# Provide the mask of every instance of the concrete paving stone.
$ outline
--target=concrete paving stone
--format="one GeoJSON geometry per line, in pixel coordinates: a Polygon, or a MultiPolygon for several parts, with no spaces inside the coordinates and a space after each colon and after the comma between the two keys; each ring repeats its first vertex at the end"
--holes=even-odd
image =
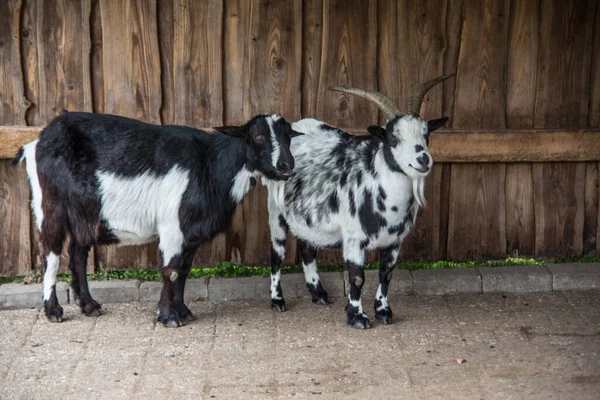
{"type": "MultiPolygon", "coordinates": [[[[321,398],[325,399],[382,398],[436,399],[551,398],[597,399],[600,388],[599,360],[600,338],[599,332],[577,324],[567,331],[547,317],[559,306],[558,319],[567,317],[565,302],[585,321],[596,324],[600,319],[600,290],[519,294],[474,294],[447,296],[397,296],[389,301],[397,316],[406,308],[405,319],[396,319],[390,326],[374,322],[372,330],[358,330],[346,326],[342,300],[332,306],[319,307],[303,299],[290,300],[288,313],[276,313],[270,309],[268,300],[227,302],[190,302],[193,312],[203,311],[208,317],[175,329],[155,324],[153,329],[138,329],[151,324],[152,303],[123,303],[110,306],[105,314],[97,318],[84,317],[73,304],[65,307],[66,315],[74,315],[60,324],[50,324],[39,310],[0,310],[0,342],[16,340],[0,352],[0,399],[41,398],[179,398],[321,398]],[[492,330],[498,339],[484,339],[492,330]],[[468,329],[475,341],[463,336],[468,329]],[[457,364],[457,357],[465,358],[467,363],[457,364]],[[498,309],[487,314],[488,320],[484,321],[486,309],[498,309]],[[478,313],[475,324],[470,316],[478,313]],[[508,324],[514,318],[523,320],[508,324]]],[[[370,305],[373,299],[365,296],[364,303],[370,305]]]]}
{"type": "MultiPolygon", "coordinates": [[[[186,302],[190,301],[207,300],[208,296],[208,286],[209,278],[201,278],[199,279],[188,279],[186,282],[184,298],[186,302]]],[[[139,289],[139,301],[157,302],[159,301],[162,288],[162,282],[141,282],[139,289]]]]}
{"type": "Polygon", "coordinates": [[[212,301],[249,300],[265,300],[269,299],[270,277],[256,276],[251,277],[225,278],[210,278],[208,286],[208,299],[212,301]]]}
{"type": "Polygon", "coordinates": [[[551,273],[553,278],[553,290],[577,290],[600,289],[600,263],[568,263],[566,264],[551,264],[547,266],[551,273]]]}
{"type": "Polygon", "coordinates": [[[157,302],[159,301],[162,288],[162,282],[142,282],[139,287],[139,302],[157,302]]]}
{"type": "Polygon", "coordinates": [[[432,295],[460,293],[482,293],[482,277],[477,269],[470,268],[468,269],[454,269],[432,270],[416,270],[412,272],[413,284],[413,292],[417,294],[432,295]]]}
{"type": "MultiPolygon", "coordinates": [[[[303,273],[295,273],[291,274],[283,274],[281,277],[281,284],[284,298],[310,297],[310,293],[307,288],[305,278],[303,273]]],[[[339,297],[344,296],[344,280],[342,272],[323,272],[318,274],[322,285],[330,297],[339,297]]]]}
{"type": "MultiPolygon", "coordinates": [[[[8,284],[0,285],[0,309],[8,309],[31,308],[36,307],[38,308],[43,306],[43,288],[42,284],[32,284],[10,283],[8,284]]],[[[69,298],[69,285],[64,282],[57,282],[56,289],[59,304],[68,304],[69,298]]]]}
{"type": "Polygon", "coordinates": [[[104,281],[89,281],[90,292],[94,300],[102,304],[105,303],[116,303],[135,302],[139,301],[139,291],[140,281],[136,280],[108,280],[104,281]]]}
{"type": "Polygon", "coordinates": [[[531,266],[486,267],[478,268],[482,278],[483,284],[483,293],[494,292],[511,292],[515,293],[552,291],[552,275],[546,266],[539,266],[533,265],[531,266]]]}
{"type": "MultiPolygon", "coordinates": [[[[411,271],[402,269],[395,269],[392,274],[392,278],[388,290],[388,295],[407,295],[411,293],[413,288],[413,281],[411,271]]],[[[376,294],[379,284],[379,270],[365,270],[365,282],[362,289],[363,296],[366,294],[373,296],[376,294]]],[[[349,295],[349,289],[348,272],[344,270],[344,278],[345,296],[349,295]]]]}
{"type": "Polygon", "coordinates": [[[197,279],[187,279],[185,286],[184,301],[188,302],[189,301],[208,300],[208,292],[209,278],[199,278],[197,279]]]}

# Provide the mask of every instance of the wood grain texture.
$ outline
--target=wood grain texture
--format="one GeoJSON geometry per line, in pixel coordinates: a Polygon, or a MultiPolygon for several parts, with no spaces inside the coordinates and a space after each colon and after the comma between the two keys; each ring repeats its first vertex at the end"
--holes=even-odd
{"type": "Polygon", "coordinates": [[[585,177],[584,200],[584,213],[583,240],[582,255],[587,256],[595,256],[597,253],[597,239],[599,200],[600,187],[599,180],[599,164],[596,162],[585,163],[585,177]]]}
{"type": "MultiPolygon", "coordinates": [[[[592,51],[589,88],[589,108],[587,122],[588,127],[593,128],[600,127],[600,6],[597,5],[592,46],[592,51]]],[[[591,239],[594,229],[589,222],[594,220],[593,211],[594,203],[588,199],[598,199],[600,196],[600,188],[597,189],[595,195],[589,193],[594,183],[598,184],[598,178],[596,173],[600,173],[600,163],[597,163],[596,168],[588,166],[586,174],[586,204],[584,232],[584,254],[589,254],[592,250],[588,241],[586,245],[586,237],[591,239]]],[[[596,212],[595,219],[597,220],[595,241],[596,245],[596,255],[600,254],[600,204],[596,204],[596,212]]]]}
{"type": "MultiPolygon", "coordinates": [[[[585,213],[584,238],[584,254],[593,254],[591,242],[595,240],[596,245],[595,254],[600,254],[600,205],[598,200],[600,197],[600,188],[598,184],[600,169],[600,162],[594,166],[588,165],[586,171],[586,177],[585,202],[586,206],[585,213]],[[597,223],[595,228],[592,226],[595,219],[597,223]],[[596,184],[596,190],[593,194],[593,188],[596,184]],[[592,238],[595,231],[596,237],[592,238]]],[[[587,122],[588,127],[600,127],[600,25],[600,6],[597,5],[592,46],[589,89],[589,108],[587,122]]]]}
{"type": "MultiPolygon", "coordinates": [[[[446,48],[446,2],[436,3],[404,0],[382,2],[378,3],[378,65],[383,67],[378,70],[379,90],[389,95],[396,100],[402,110],[407,110],[407,101],[413,85],[443,74],[443,54],[446,48]]],[[[426,190],[428,207],[420,211],[419,216],[413,229],[402,245],[401,260],[418,260],[431,259],[439,254],[440,216],[442,194],[440,191],[443,166],[436,167],[427,179],[426,190]]],[[[425,97],[421,109],[421,115],[425,120],[442,117],[442,100],[443,84],[431,90],[425,97]]],[[[380,122],[384,122],[386,118],[380,114],[380,122]]],[[[434,155],[434,162],[438,162],[434,155]]]]}
{"type": "MultiPolygon", "coordinates": [[[[92,90],[90,74],[90,55],[91,50],[90,27],[91,1],[53,0],[49,1],[37,0],[36,4],[35,27],[37,49],[36,53],[38,66],[35,71],[38,75],[34,78],[35,86],[32,91],[36,98],[30,99],[37,105],[28,111],[28,120],[33,119],[38,124],[47,124],[64,110],[92,112],[92,90]]],[[[43,266],[43,252],[38,230],[32,225],[32,259],[36,268],[43,266]]],[[[68,271],[69,255],[68,257],[69,238],[63,246],[59,272],[68,271]]],[[[94,272],[95,267],[93,250],[88,259],[87,272],[94,272]]]]}
{"type": "MultiPolygon", "coordinates": [[[[430,139],[430,150],[435,161],[440,162],[464,163],[471,162],[485,163],[492,162],[517,162],[596,161],[600,160],[600,128],[588,129],[485,129],[441,129],[433,134],[430,139]]],[[[0,126],[0,159],[12,159],[19,147],[34,139],[43,128],[37,127],[11,126],[0,126]]],[[[352,134],[359,135],[367,134],[363,129],[355,128],[345,130],[352,134]]]]}
{"type": "MultiPolygon", "coordinates": [[[[29,189],[24,170],[20,168],[11,168],[9,161],[0,160],[0,275],[23,275],[31,269],[30,237],[29,189]]],[[[9,125],[24,125],[26,121],[25,116],[30,103],[25,96],[25,82],[23,77],[21,61],[20,26],[22,6],[22,1],[11,0],[0,2],[0,13],[2,20],[0,27],[0,124],[9,125]]]]}
{"type": "Polygon", "coordinates": [[[90,0],[77,1],[63,0],[46,1],[37,0],[37,17],[38,71],[37,112],[40,116],[36,119],[41,124],[47,124],[65,109],[71,111],[92,111],[92,101],[90,71],[90,55],[91,48],[89,19],[90,21],[91,4],[90,0]]]}
{"type": "Polygon", "coordinates": [[[92,95],[92,104],[93,112],[99,113],[103,113],[105,108],[104,76],[103,71],[103,53],[102,30],[102,23],[100,5],[100,0],[92,0],[89,22],[90,24],[91,47],[90,62],[90,68],[92,95]]]}
{"type": "MultiPolygon", "coordinates": [[[[456,97],[454,107],[453,128],[491,128],[502,129],[505,125],[504,105],[505,101],[504,84],[505,66],[495,60],[505,58],[509,5],[508,1],[485,1],[465,0],[461,43],[456,80],[456,97]]],[[[487,164],[483,165],[465,164],[452,166],[450,196],[448,230],[448,258],[455,260],[487,257],[498,258],[506,257],[505,196],[504,190],[505,180],[505,164],[487,164]]]]}
{"type": "MultiPolygon", "coordinates": [[[[171,123],[197,127],[223,126],[222,64],[223,2],[219,0],[203,2],[184,0],[177,0],[172,2],[161,2],[160,6],[165,15],[159,15],[159,22],[162,58],[163,106],[161,110],[163,123],[167,124],[171,123]]],[[[199,248],[193,265],[210,265],[213,260],[228,260],[228,248],[225,234],[221,234],[199,248]]]]}
{"type": "MultiPolygon", "coordinates": [[[[553,1],[540,9],[539,32],[540,43],[538,57],[537,88],[535,115],[535,127],[543,128],[581,127],[586,125],[589,95],[588,87],[590,74],[593,26],[596,5],[595,1],[564,2],[553,1]]],[[[573,256],[580,256],[583,250],[585,171],[585,164],[561,163],[533,165],[536,231],[535,251],[537,255],[554,256],[560,255],[573,256]]]]}
{"type": "MultiPolygon", "coordinates": [[[[532,128],[534,123],[535,107],[538,42],[537,33],[538,29],[539,1],[528,1],[512,0],[510,8],[507,51],[506,106],[506,128],[532,128]]],[[[512,256],[530,256],[534,254],[535,238],[535,223],[533,193],[532,167],[530,163],[506,164],[506,229],[507,253],[512,256]]]]}
{"type": "Polygon", "coordinates": [[[9,161],[0,159],[0,219],[2,223],[0,227],[0,275],[24,275],[31,269],[30,234],[29,189],[24,168],[12,168],[9,161]]]}
{"type": "MultiPolygon", "coordinates": [[[[160,123],[160,108],[162,95],[160,73],[161,75],[157,27],[156,0],[126,0],[117,2],[101,0],[100,5],[102,32],[102,43],[104,98],[104,112],[126,116],[152,123],[160,123]]],[[[156,244],[142,246],[102,247],[98,249],[98,262],[105,268],[113,269],[134,267],[139,268],[147,268],[159,264],[158,249],[156,244]]]]}
{"type": "MultiPolygon", "coordinates": [[[[300,118],[301,113],[300,86],[301,82],[302,32],[302,1],[253,1],[246,5],[249,9],[247,13],[242,12],[242,5],[235,3],[226,5],[225,34],[225,41],[228,51],[225,55],[227,77],[225,98],[229,101],[233,96],[241,98],[241,116],[235,117],[228,111],[227,116],[228,121],[245,121],[257,114],[281,113],[289,122],[300,118]],[[245,50],[240,49],[240,43],[246,44],[245,50]],[[247,27],[243,31],[239,27],[247,27]],[[236,57],[235,61],[229,58],[236,57]]],[[[259,185],[247,195],[237,208],[229,234],[231,253],[240,255],[241,261],[247,264],[270,264],[270,244],[266,200],[266,189],[259,185]]],[[[289,239],[285,263],[295,263],[296,257],[295,239],[289,239]]],[[[234,103],[239,105],[239,99],[234,99],[234,103]]]]}
{"type": "MultiPolygon", "coordinates": [[[[363,99],[343,93],[328,91],[328,86],[352,86],[368,89],[376,89],[377,79],[376,61],[377,19],[377,3],[372,0],[367,1],[357,0],[348,1],[336,0],[324,0],[321,15],[321,38],[311,37],[311,43],[321,42],[320,46],[310,49],[305,42],[304,57],[312,57],[314,66],[318,65],[318,80],[311,80],[312,87],[307,86],[306,80],[302,88],[316,94],[305,97],[305,101],[316,101],[316,104],[304,104],[303,110],[314,110],[314,117],[341,128],[352,126],[367,126],[377,121],[378,114],[377,109],[373,104],[363,99]]],[[[318,15],[307,15],[310,21],[318,22],[318,15]]],[[[313,10],[319,15],[317,7],[313,10]]]]}
{"type": "Polygon", "coordinates": [[[105,112],[122,115],[153,123],[160,123],[161,84],[160,75],[160,61],[157,34],[156,0],[125,0],[117,2],[106,0],[101,0],[100,4],[102,28],[103,56],[103,69],[105,100],[105,112]]]}

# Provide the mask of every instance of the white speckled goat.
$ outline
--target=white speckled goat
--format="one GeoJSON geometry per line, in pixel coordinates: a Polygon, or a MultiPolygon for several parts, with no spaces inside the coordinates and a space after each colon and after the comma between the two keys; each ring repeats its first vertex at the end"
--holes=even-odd
{"type": "Polygon", "coordinates": [[[352,88],[334,87],[329,89],[357,95],[373,102],[389,117],[385,127],[369,126],[370,136],[359,137],[350,135],[315,119],[304,119],[292,124],[293,129],[305,134],[292,140],[291,149],[296,164],[295,175],[287,182],[265,181],[269,190],[268,205],[272,245],[272,270],[270,291],[272,306],[275,310],[286,311],[280,284],[280,266],[285,253],[286,233],[288,229],[298,238],[307,287],[312,295],[313,302],[327,304],[328,297],[319,280],[315,258],[318,248],[342,246],[344,260],[348,266],[350,289],[347,307],[347,323],[356,328],[370,328],[370,322],[362,307],[361,292],[364,281],[364,266],[365,250],[380,250],[379,284],[375,302],[375,316],[385,324],[392,323],[392,313],[387,300],[387,290],[398,255],[400,244],[412,228],[419,207],[424,205],[424,180],[432,166],[432,158],[428,151],[428,137],[430,133],[444,125],[448,118],[423,121],[419,116],[420,105],[426,92],[432,87],[454,75],[448,75],[433,79],[415,87],[409,99],[408,113],[403,114],[393,100],[381,93],[352,88]]]}

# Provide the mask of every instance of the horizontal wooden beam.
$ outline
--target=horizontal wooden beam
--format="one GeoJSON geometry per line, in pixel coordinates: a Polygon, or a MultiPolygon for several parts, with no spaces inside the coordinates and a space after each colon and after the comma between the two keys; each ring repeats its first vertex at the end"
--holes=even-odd
{"type": "MultiPolygon", "coordinates": [[[[540,162],[563,161],[600,161],[600,129],[538,130],[469,130],[441,129],[432,134],[430,140],[430,151],[435,162],[540,162]]],[[[13,158],[20,146],[35,139],[42,128],[38,127],[0,126],[0,159],[13,158]]],[[[351,133],[361,134],[365,130],[351,129],[351,133]]]]}

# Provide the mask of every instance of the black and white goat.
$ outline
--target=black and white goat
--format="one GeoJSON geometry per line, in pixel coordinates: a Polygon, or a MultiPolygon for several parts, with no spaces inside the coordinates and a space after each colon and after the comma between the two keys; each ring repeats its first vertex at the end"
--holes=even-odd
{"type": "Polygon", "coordinates": [[[284,257],[287,229],[298,238],[307,287],[312,295],[313,302],[327,304],[327,293],[320,283],[315,259],[318,247],[343,247],[343,257],[348,266],[350,290],[347,308],[347,323],[358,328],[369,328],[369,317],[362,311],[361,292],[364,281],[364,250],[380,250],[379,284],[375,302],[375,316],[388,325],[392,320],[392,313],[387,300],[387,290],[398,255],[400,244],[412,228],[419,207],[424,206],[424,180],[432,166],[432,158],[428,151],[428,137],[430,133],[444,125],[448,118],[424,121],[419,116],[420,105],[427,90],[453,75],[438,77],[415,87],[409,99],[409,111],[404,115],[392,99],[377,92],[351,88],[335,87],[329,89],[353,94],[373,101],[389,118],[385,127],[372,126],[367,129],[371,136],[361,137],[353,136],[314,119],[305,119],[292,124],[293,129],[305,134],[291,142],[291,150],[296,162],[295,175],[286,182],[266,181],[269,191],[268,204],[272,246],[271,302],[274,309],[284,312],[285,306],[280,284],[280,266],[284,257]]]}
{"type": "Polygon", "coordinates": [[[293,173],[294,161],[289,149],[291,138],[294,134],[290,125],[279,115],[258,115],[242,126],[215,128],[220,133],[210,134],[204,131],[182,126],[157,126],[118,116],[97,114],[65,112],[53,120],[41,133],[38,139],[22,147],[12,163],[17,163],[24,159],[32,190],[32,205],[45,253],[45,268],[43,298],[46,315],[53,322],[62,322],[63,310],[58,303],[55,291],[56,276],[61,252],[66,236],[70,235],[69,266],[73,276],[72,287],[82,312],[88,315],[100,315],[100,306],[89,294],[85,265],[91,245],[114,244],[123,245],[142,244],[158,239],[162,262],[163,287],[158,307],[158,320],[165,326],[181,326],[181,320],[194,318],[183,300],[185,284],[197,247],[228,227],[236,206],[253,186],[260,175],[276,181],[289,179],[293,173]]]}

